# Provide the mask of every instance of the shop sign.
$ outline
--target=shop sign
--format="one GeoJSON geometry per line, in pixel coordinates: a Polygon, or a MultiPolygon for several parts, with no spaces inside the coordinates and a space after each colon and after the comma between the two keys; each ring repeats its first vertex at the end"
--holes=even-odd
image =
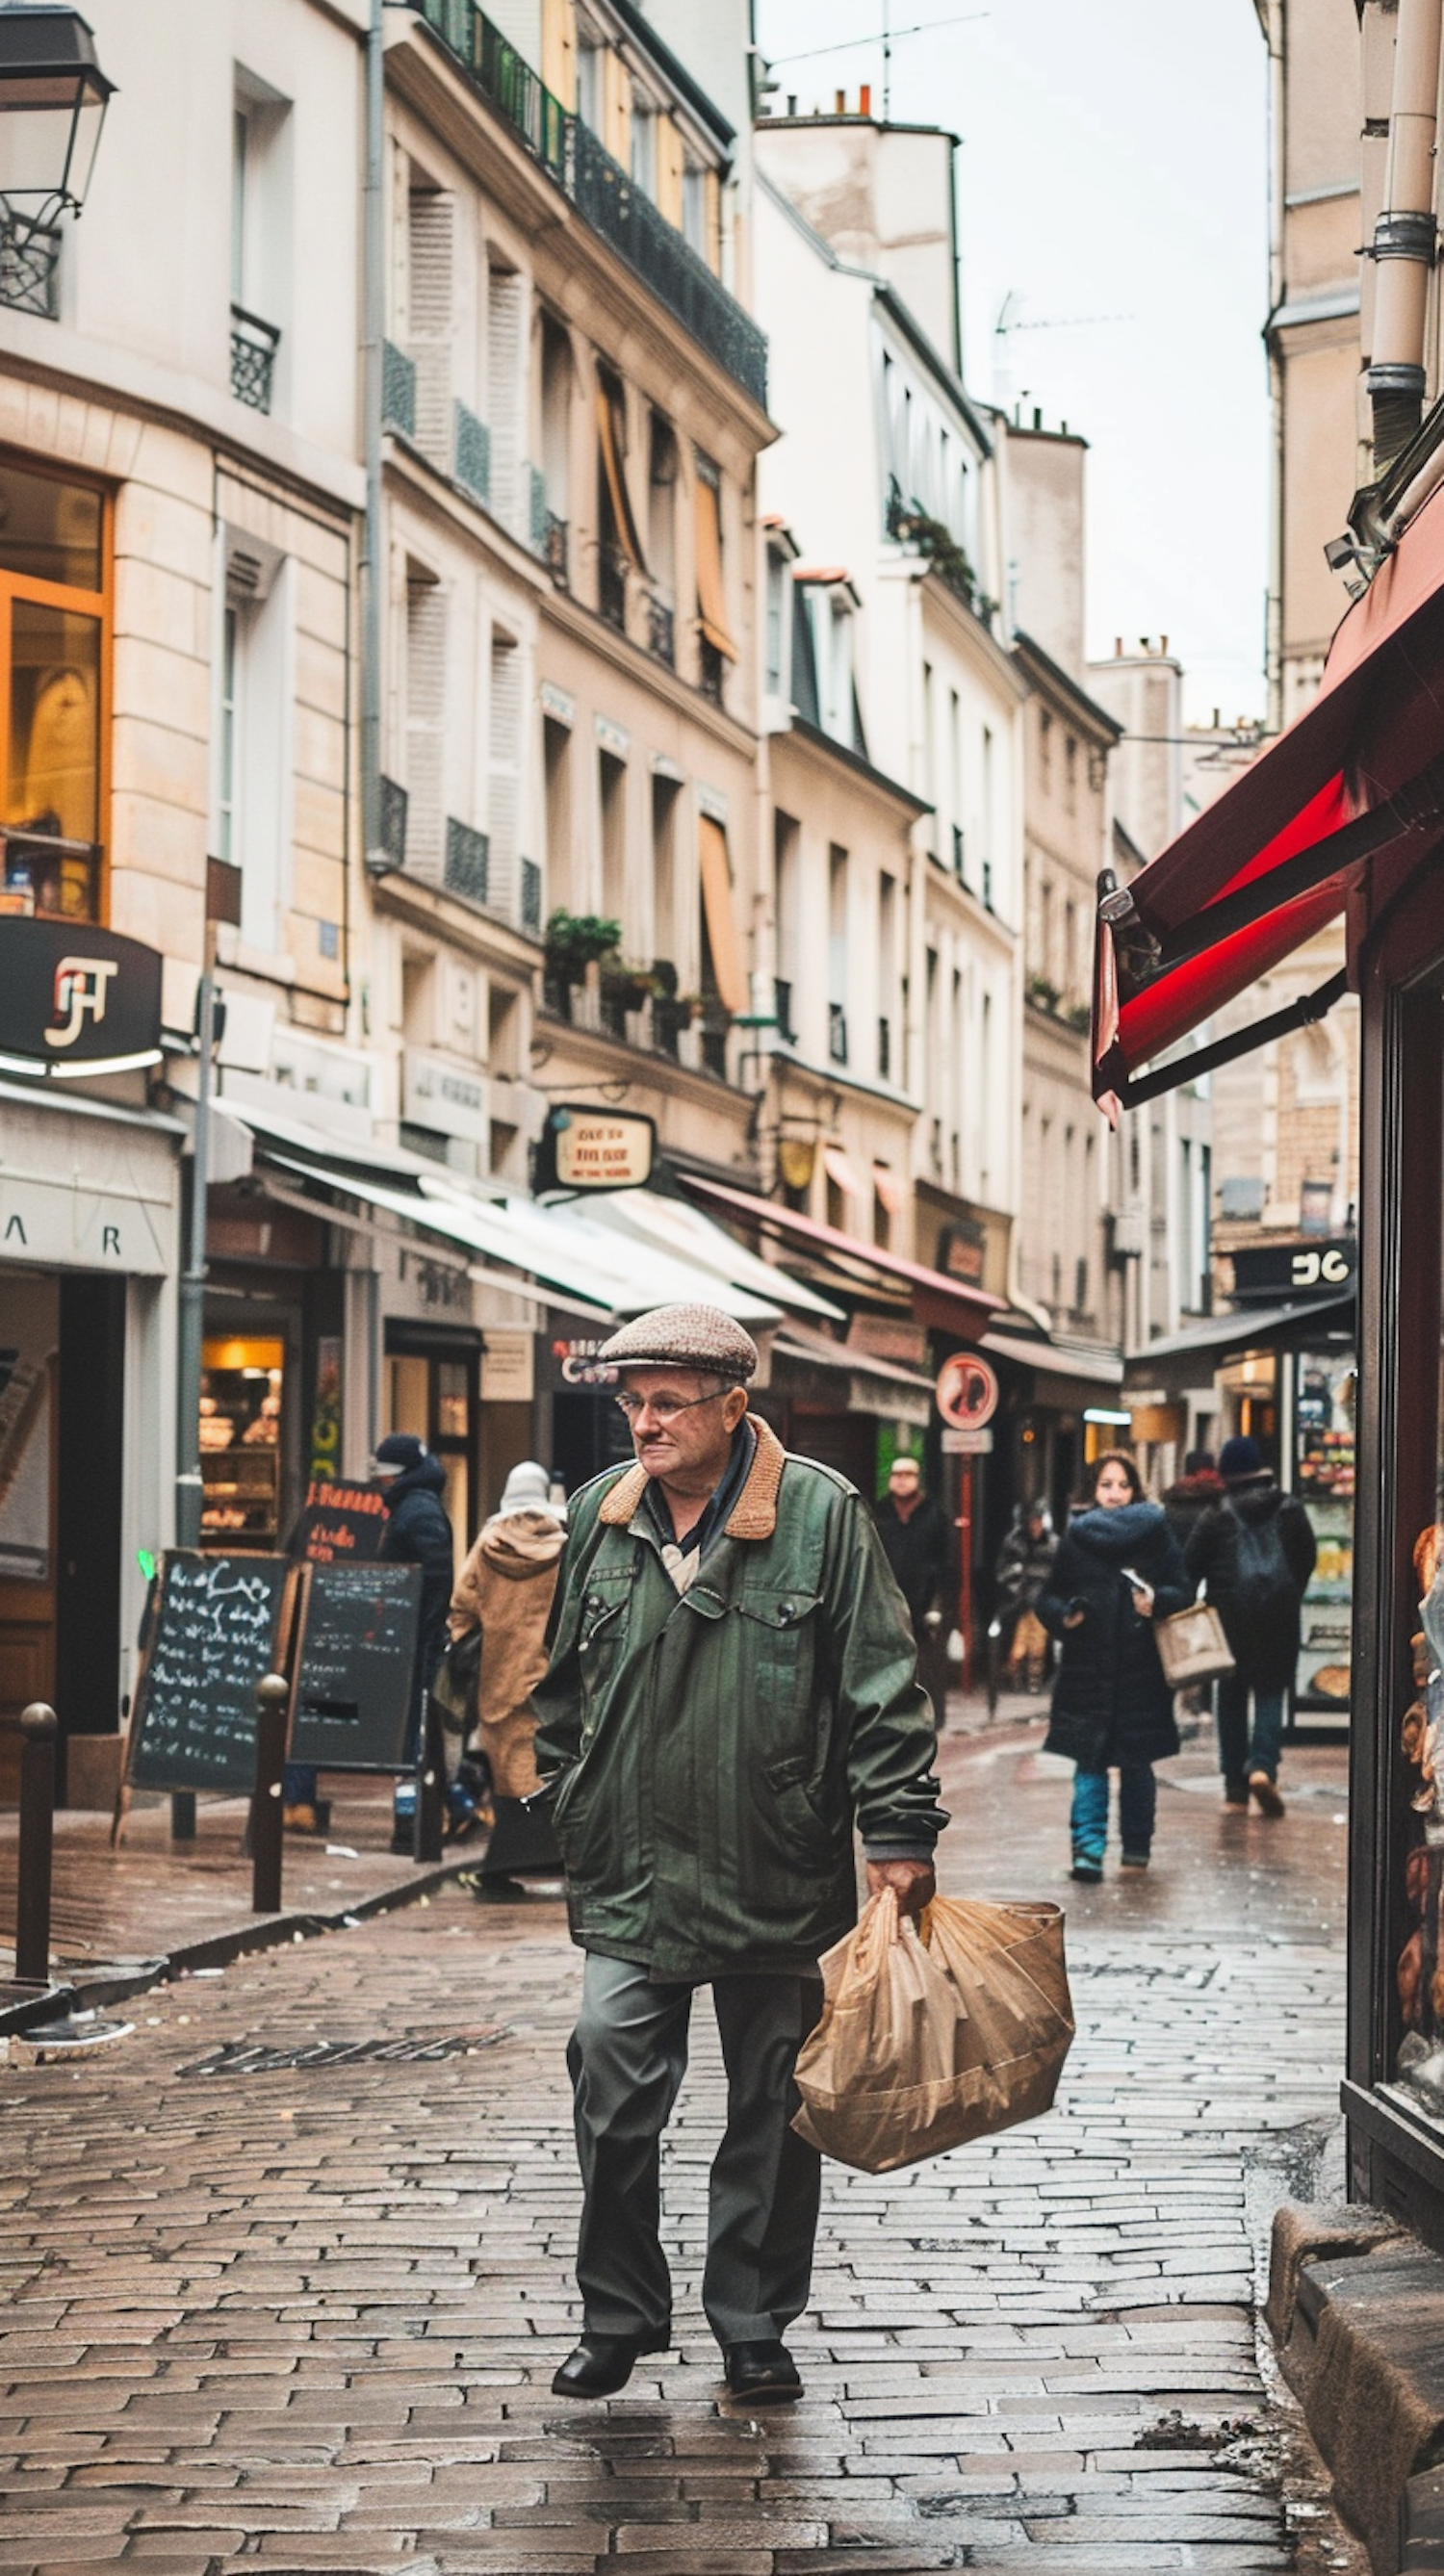
{"type": "Polygon", "coordinates": [[[936,1380],[936,1402],[945,1422],[957,1429],[979,1429],[990,1421],[996,1411],[999,1398],[999,1383],[993,1368],[977,1354],[964,1352],[953,1355],[943,1365],[936,1380]]]}
{"type": "Polygon", "coordinates": [[[897,1364],[922,1368],[927,1362],[927,1329],[922,1325],[900,1318],[855,1314],[848,1325],[846,1347],[870,1357],[887,1360],[897,1364]]]}
{"type": "Polygon", "coordinates": [[[531,1402],[534,1394],[534,1337],[529,1331],[487,1328],[484,1333],[481,1367],[481,1397],[484,1402],[531,1402]]]}
{"type": "Polygon", "coordinates": [[[558,1103],[550,1109],[540,1149],[539,1188],[614,1190],[645,1186],[651,1177],[656,1147],[656,1122],[641,1112],[599,1109],[593,1105],[558,1103]]]}
{"type": "Polygon", "coordinates": [[[604,1331],[593,1337],[536,1336],[536,1353],[540,1372],[547,1387],[553,1392],[604,1391],[615,1387],[620,1376],[616,1366],[601,1361],[597,1355],[609,1334],[604,1331]]]}
{"type": "Polygon", "coordinates": [[[486,1076],[414,1047],[406,1047],[403,1058],[403,1116],[406,1122],[432,1132],[490,1146],[490,1109],[489,1086],[486,1076]]]}
{"type": "Polygon", "coordinates": [[[1329,1238],[1316,1237],[1237,1249],[1230,1254],[1234,1276],[1234,1295],[1237,1303],[1268,1302],[1281,1298],[1317,1296],[1336,1298],[1354,1283],[1357,1270],[1357,1242],[1353,1236],[1329,1238]]]}
{"type": "Polygon", "coordinates": [[[987,1242],[986,1228],[975,1219],[957,1221],[945,1227],[940,1234],[938,1267],[950,1277],[981,1288],[985,1277],[987,1242]]]}
{"type": "Polygon", "coordinates": [[[162,959],[160,953],[134,940],[88,924],[25,918],[0,918],[0,1019],[4,1057],[51,1077],[160,1062],[162,959]]]}
{"type": "Polygon", "coordinates": [[[76,1117],[47,1104],[6,1106],[6,1157],[0,1175],[0,1258],[42,1267],[84,1268],[163,1278],[174,1271],[176,1260],[176,1153],[173,1139],[124,1117],[76,1117]]]}
{"type": "Polygon", "coordinates": [[[314,1476],[308,1486],[305,1503],[290,1538],[289,1553],[293,1559],[320,1564],[370,1559],[379,1555],[386,1517],[384,1498],[375,1487],[349,1484],[314,1476]]]}

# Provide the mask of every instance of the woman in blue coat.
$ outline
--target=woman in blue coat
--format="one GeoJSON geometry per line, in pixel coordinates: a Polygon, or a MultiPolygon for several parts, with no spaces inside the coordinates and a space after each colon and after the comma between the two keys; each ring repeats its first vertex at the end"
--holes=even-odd
{"type": "Polygon", "coordinates": [[[1046,1749],[1072,1758],[1077,1766],[1071,1817],[1074,1879],[1097,1882],[1102,1876],[1108,1821],[1110,1768],[1120,1771],[1119,1816],[1124,1869],[1147,1868],[1154,1828],[1156,1789],[1152,1764],[1180,1749],[1171,1696],[1154,1640],[1154,1622],[1183,1608],[1191,1596],[1180,1550],[1162,1509],[1144,1498],[1136,1464],[1129,1454],[1115,1449],[1096,1461],[1092,1507],[1074,1517],[1059,1545],[1046,1589],[1036,1603],[1037,1616],[1062,1645],[1046,1749]]]}

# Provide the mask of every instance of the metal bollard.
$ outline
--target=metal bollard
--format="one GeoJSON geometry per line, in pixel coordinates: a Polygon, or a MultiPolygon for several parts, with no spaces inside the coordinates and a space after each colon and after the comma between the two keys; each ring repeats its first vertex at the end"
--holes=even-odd
{"type": "Polygon", "coordinates": [[[54,1807],[55,1801],[57,1716],[52,1708],[40,1702],[25,1707],[20,1720],[23,1739],[21,1763],[15,1973],[18,1982],[44,1984],[49,1980],[54,1807]]]}
{"type": "Polygon", "coordinates": [[[414,1851],[416,1862],[435,1864],[442,1859],[443,1841],[445,1761],[443,1730],[439,1711],[429,1691],[424,1694],[423,1705],[414,1851]]]}
{"type": "Polygon", "coordinates": [[[291,1686],[283,1676],[271,1672],[257,1686],[258,1709],[255,1786],[252,1805],[250,1838],[253,1864],[252,1911],[259,1913],[278,1913],[282,1906],[283,1824],[283,1784],[291,1686]]]}

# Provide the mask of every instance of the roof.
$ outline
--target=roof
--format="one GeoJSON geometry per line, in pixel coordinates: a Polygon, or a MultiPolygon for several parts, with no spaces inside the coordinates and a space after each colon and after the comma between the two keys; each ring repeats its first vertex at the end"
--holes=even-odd
{"type": "Polygon", "coordinates": [[[1015,627],[1013,634],[1013,649],[1019,660],[1074,711],[1080,725],[1093,731],[1106,742],[1115,743],[1123,737],[1127,728],[1111,715],[1026,631],[1015,627]]]}

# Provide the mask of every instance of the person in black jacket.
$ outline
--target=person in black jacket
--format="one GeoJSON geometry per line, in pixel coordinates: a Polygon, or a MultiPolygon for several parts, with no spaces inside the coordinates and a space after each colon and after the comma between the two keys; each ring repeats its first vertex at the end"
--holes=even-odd
{"type": "Polygon", "coordinates": [[[1224,1443],[1219,1462],[1225,1490],[1222,1500],[1200,1519],[1187,1543],[1184,1564],[1195,1586],[1202,1578],[1209,1602],[1218,1610],[1236,1669],[1218,1683],[1217,1729],[1227,1808],[1247,1811],[1251,1795],[1266,1816],[1281,1818],[1285,1806],[1277,1786],[1285,1694],[1295,1673],[1300,1643],[1300,1604],[1316,1560],[1316,1540],[1305,1508],[1294,1496],[1284,1494],[1264,1466],[1258,1445],[1250,1436],[1235,1436],[1224,1443]],[[1249,1725],[1250,1695],[1253,1703],[1252,1734],[1249,1725]]]}
{"type": "MultiPolygon", "coordinates": [[[[406,1760],[414,1766],[419,1752],[423,1693],[430,1689],[438,1661],[448,1641],[448,1612],[456,1572],[452,1527],[441,1498],[445,1490],[445,1470],[415,1434],[392,1433],[379,1442],[374,1459],[374,1480],[383,1491],[388,1519],[379,1555],[387,1561],[419,1564],[422,1574],[417,1646],[405,1745],[406,1760]]],[[[398,1785],[395,1799],[393,1848],[410,1850],[416,1803],[415,1780],[398,1785]]]]}
{"type": "Polygon", "coordinates": [[[947,1578],[949,1532],[946,1513],[923,1489],[919,1461],[905,1454],[893,1460],[887,1492],[874,1507],[874,1519],[885,1555],[908,1607],[916,1640],[921,1641],[926,1614],[939,1603],[947,1578]]]}
{"type": "Polygon", "coordinates": [[[1074,1517],[1060,1542],[1047,1586],[1035,1606],[1044,1625],[1062,1643],[1046,1749],[1073,1759],[1077,1765],[1071,1818],[1074,1879],[1100,1880],[1108,1826],[1110,1768],[1120,1772],[1119,1813],[1124,1868],[1148,1867],[1157,1797],[1152,1764],[1180,1749],[1171,1696],[1154,1640],[1153,1622],[1184,1607],[1189,1596],[1182,1557],[1161,1508],[1144,1498],[1136,1464],[1128,1453],[1114,1450],[1095,1462],[1093,1506],[1074,1517]]]}

